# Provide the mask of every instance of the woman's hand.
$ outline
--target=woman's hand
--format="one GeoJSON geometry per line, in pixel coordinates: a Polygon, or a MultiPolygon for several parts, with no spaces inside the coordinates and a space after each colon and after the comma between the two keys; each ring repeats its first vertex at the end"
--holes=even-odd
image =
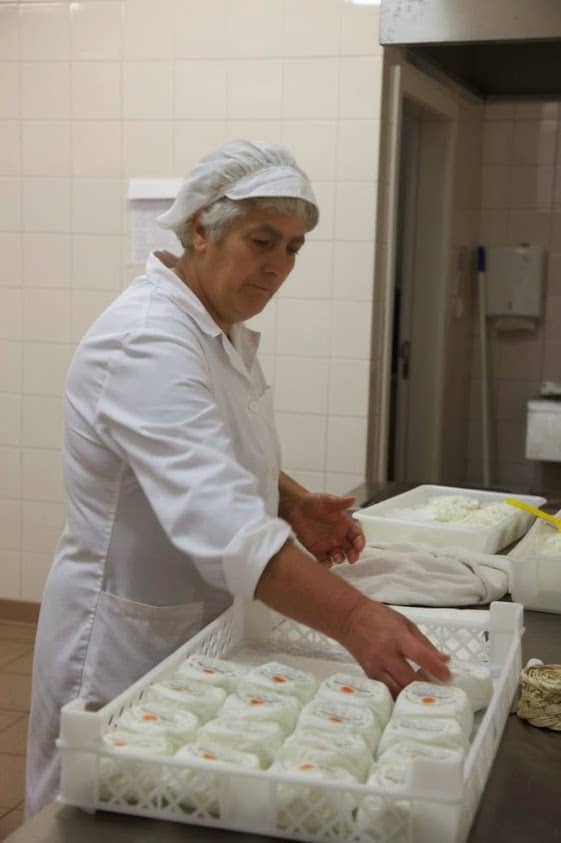
{"type": "Polygon", "coordinates": [[[447,664],[449,656],[436,648],[414,623],[398,612],[383,604],[363,597],[358,601],[351,614],[342,642],[360,664],[369,677],[380,680],[386,684],[394,697],[408,684],[423,677],[430,677],[429,681],[448,681],[450,676],[447,664]],[[421,672],[416,672],[410,662],[420,666],[421,672]]]}
{"type": "Polygon", "coordinates": [[[352,519],[346,511],[354,502],[354,497],[341,497],[329,494],[317,494],[309,493],[298,498],[285,507],[282,516],[292,527],[299,541],[317,560],[329,566],[347,561],[351,563],[356,562],[365,545],[364,535],[358,523],[352,519]]]}

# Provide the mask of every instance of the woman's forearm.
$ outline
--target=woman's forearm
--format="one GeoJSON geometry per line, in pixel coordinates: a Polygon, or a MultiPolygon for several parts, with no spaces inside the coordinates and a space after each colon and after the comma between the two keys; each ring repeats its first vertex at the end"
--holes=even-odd
{"type": "Polygon", "coordinates": [[[279,517],[287,519],[291,508],[299,502],[304,497],[310,493],[296,481],[285,473],[281,471],[279,475],[279,517]]]}
{"type": "Polygon", "coordinates": [[[366,600],[360,592],[345,581],[334,575],[293,542],[289,540],[270,561],[257,584],[254,596],[274,609],[335,639],[346,646],[348,626],[353,612],[361,601],[366,600]]]}

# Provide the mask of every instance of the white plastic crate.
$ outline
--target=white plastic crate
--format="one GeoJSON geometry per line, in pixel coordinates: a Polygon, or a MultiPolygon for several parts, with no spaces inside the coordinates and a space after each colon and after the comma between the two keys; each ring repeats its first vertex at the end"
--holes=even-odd
{"type": "Polygon", "coordinates": [[[62,708],[59,746],[62,757],[61,801],[91,811],[99,809],[305,841],[361,843],[464,843],[489,772],[518,683],[521,661],[522,608],[519,604],[493,603],[489,611],[399,608],[438,646],[458,658],[487,662],[495,679],[493,698],[477,726],[464,764],[415,759],[406,793],[398,795],[362,784],[346,786],[308,779],[264,771],[207,769],[209,764],[146,754],[131,756],[105,748],[101,736],[127,708],[141,700],[148,684],[173,673],[179,663],[194,651],[224,658],[241,651],[252,652],[264,662],[273,649],[276,658],[285,653],[288,661],[304,657],[321,672],[350,661],[348,653],[334,641],[257,603],[245,604],[237,601],[226,612],[113,701],[96,712],[87,711],[79,698],[62,708]],[[119,775],[110,778],[111,764],[119,775]]]}
{"type": "MultiPolygon", "coordinates": [[[[513,507],[511,515],[494,526],[470,528],[460,522],[439,522],[430,518],[426,511],[420,509],[433,497],[449,495],[469,496],[478,500],[481,506],[502,502],[508,497],[508,493],[433,485],[420,485],[410,490],[354,512],[354,518],[359,521],[365,535],[367,544],[386,543],[423,543],[433,546],[457,546],[484,553],[496,553],[524,535],[534,521],[534,516],[513,507]]],[[[519,499],[537,507],[546,502],[544,498],[528,495],[518,495],[519,499]]]]}

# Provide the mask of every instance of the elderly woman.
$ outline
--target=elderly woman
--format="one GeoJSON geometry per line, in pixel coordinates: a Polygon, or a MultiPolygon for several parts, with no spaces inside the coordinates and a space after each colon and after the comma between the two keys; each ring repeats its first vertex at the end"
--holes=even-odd
{"type": "Polygon", "coordinates": [[[103,705],[217,616],[235,597],[254,598],[340,641],[371,676],[383,679],[394,693],[414,678],[409,658],[439,678],[448,677],[444,659],[411,623],[385,606],[369,600],[328,569],[333,562],[356,561],[365,543],[360,530],[345,511],[353,499],[309,493],[281,472],[270,394],[256,356],[259,337],[242,323],[263,309],[291,271],[306,234],[317,223],[318,211],[310,183],[288,152],[278,146],[239,141],[226,144],[202,160],[186,179],[171,209],[159,221],[176,232],[185,251],[171,268],[152,254],[142,275],[99,317],[78,346],[67,378],[65,395],[64,472],[67,500],[66,522],[44,592],[35,653],[27,773],[27,810],[31,815],[56,796],[60,766],[55,747],[61,706],[78,695],[94,708],[103,705]]]}

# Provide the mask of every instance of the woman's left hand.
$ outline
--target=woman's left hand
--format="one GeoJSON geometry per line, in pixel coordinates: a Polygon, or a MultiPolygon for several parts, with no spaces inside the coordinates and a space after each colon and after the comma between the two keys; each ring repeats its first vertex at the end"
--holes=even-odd
{"type": "Polygon", "coordinates": [[[329,566],[347,561],[351,563],[356,562],[365,545],[364,535],[358,523],[352,519],[345,510],[354,503],[354,497],[341,497],[329,494],[308,493],[297,500],[283,516],[290,523],[298,539],[315,558],[329,566]]]}

